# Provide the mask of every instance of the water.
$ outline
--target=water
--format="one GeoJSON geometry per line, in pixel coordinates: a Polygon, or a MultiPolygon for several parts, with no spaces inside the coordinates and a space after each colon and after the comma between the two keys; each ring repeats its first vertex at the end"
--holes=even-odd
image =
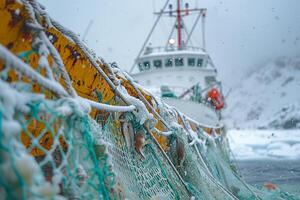
{"type": "Polygon", "coordinates": [[[264,183],[269,182],[273,183],[285,191],[293,194],[300,197],[300,160],[253,160],[241,161],[241,160],[236,163],[239,170],[244,179],[250,184],[260,187],[262,187],[264,183]]]}
{"type": "Polygon", "coordinates": [[[291,193],[300,197],[300,130],[228,130],[228,136],[234,159],[237,159],[237,166],[244,179],[250,184],[260,187],[262,187],[264,183],[269,182],[273,183],[285,191],[291,193]]]}

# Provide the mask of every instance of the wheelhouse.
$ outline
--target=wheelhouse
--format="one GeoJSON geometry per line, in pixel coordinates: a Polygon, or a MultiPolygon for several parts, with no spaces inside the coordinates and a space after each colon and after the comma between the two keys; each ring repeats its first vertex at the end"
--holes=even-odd
{"type": "Polygon", "coordinates": [[[140,72],[144,72],[154,70],[164,70],[162,69],[174,70],[171,68],[188,68],[203,69],[207,69],[208,67],[208,57],[206,53],[202,52],[185,51],[182,51],[178,52],[164,52],[147,54],[142,56],[137,59],[137,63],[139,71],[140,72]]]}

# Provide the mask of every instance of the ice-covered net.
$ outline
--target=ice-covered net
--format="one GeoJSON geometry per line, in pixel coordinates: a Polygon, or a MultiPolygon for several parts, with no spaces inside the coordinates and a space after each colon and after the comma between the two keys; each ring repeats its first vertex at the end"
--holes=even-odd
{"type": "MultiPolygon", "coordinates": [[[[15,90],[1,80],[1,87],[6,89],[0,93],[0,121],[1,125],[0,134],[0,144],[1,152],[0,169],[2,176],[0,177],[1,199],[56,199],[60,196],[65,196],[72,199],[96,199],[100,198],[107,199],[115,194],[109,192],[114,184],[114,176],[112,172],[111,166],[107,161],[108,155],[105,154],[105,145],[101,143],[101,139],[96,141],[97,135],[101,134],[101,128],[85,113],[78,109],[78,105],[68,99],[52,100],[48,100],[41,98],[31,101],[26,102],[27,113],[23,113],[14,106],[13,102],[5,102],[15,90]],[[7,113],[11,111],[14,113],[7,113]]],[[[21,96],[24,91],[20,91],[19,97],[16,101],[24,101],[25,96],[21,96]]]]}
{"type": "Polygon", "coordinates": [[[209,135],[203,131],[204,127],[191,128],[188,120],[174,109],[167,106],[152,97],[158,105],[156,109],[161,117],[155,116],[160,122],[166,123],[167,132],[146,125],[152,115],[148,112],[149,106],[131,95],[129,89],[119,84],[127,78],[121,74],[117,75],[113,72],[122,70],[106,66],[104,70],[99,66],[100,61],[79,41],[77,36],[51,19],[36,1],[21,0],[22,3],[0,0],[6,6],[0,8],[2,22],[9,27],[16,19],[20,25],[15,31],[20,31],[17,35],[0,33],[8,37],[9,43],[1,44],[8,41],[1,36],[0,58],[0,199],[297,199],[292,196],[279,190],[273,192],[261,190],[248,186],[236,172],[230,160],[226,135],[222,134],[209,135]],[[144,158],[136,151],[135,147],[128,144],[121,128],[120,113],[124,114],[128,123],[133,124],[133,132],[142,132],[148,144],[143,147],[144,158]],[[89,61],[89,67],[80,68],[94,73],[93,83],[86,83],[77,79],[74,68],[86,64],[74,65],[78,60],[89,61]],[[87,95],[77,86],[93,84],[95,79],[101,79],[95,90],[98,102],[94,99],[87,99],[87,95]],[[182,142],[185,154],[180,167],[176,162],[176,152],[172,151],[174,138],[182,142]],[[153,132],[166,137],[167,146],[163,149],[153,136],[153,132]],[[57,53],[63,43],[71,55],[57,53]],[[24,45],[20,51],[12,48],[18,42],[24,45]],[[123,106],[105,105],[100,103],[121,104],[123,106]],[[56,46],[52,45],[58,40],[62,41],[56,46]],[[53,23],[58,33],[54,35],[53,23]],[[10,12],[15,17],[8,18],[10,12]],[[70,65],[69,56],[73,59],[70,65]],[[51,27],[51,31],[44,33],[51,27]]]}
{"type": "Polygon", "coordinates": [[[120,185],[118,189],[123,192],[124,196],[130,199],[149,199],[153,198],[162,199],[174,199],[189,198],[189,195],[172,170],[167,167],[168,163],[164,159],[159,153],[157,147],[152,143],[144,147],[144,151],[145,159],[144,159],[132,149],[128,149],[123,138],[117,130],[117,123],[110,116],[106,122],[103,138],[108,143],[108,152],[110,153],[115,172],[118,178],[120,185]]]}

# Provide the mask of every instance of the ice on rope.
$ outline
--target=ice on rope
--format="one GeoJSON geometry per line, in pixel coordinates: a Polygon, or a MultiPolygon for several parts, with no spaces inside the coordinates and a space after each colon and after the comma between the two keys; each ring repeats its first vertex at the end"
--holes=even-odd
{"type": "Polygon", "coordinates": [[[148,111],[144,103],[140,100],[134,97],[130,96],[124,87],[120,85],[117,89],[125,98],[131,105],[135,106],[135,110],[134,113],[138,120],[139,118],[139,122],[141,125],[144,124],[147,120],[151,120],[153,117],[154,116],[150,113],[148,111]]]}
{"type": "MultiPolygon", "coordinates": [[[[24,62],[4,46],[0,44],[0,61],[5,64],[0,73],[0,159],[0,199],[106,199],[214,199],[218,200],[249,199],[296,199],[291,195],[279,190],[274,192],[257,189],[246,184],[235,170],[234,164],[230,159],[229,145],[225,134],[216,137],[215,129],[222,127],[208,127],[213,129],[211,137],[206,133],[203,127],[195,122],[196,130],[191,127],[191,119],[166,104],[157,98],[152,98],[152,105],[166,124],[166,130],[162,131],[155,127],[157,121],[142,100],[129,95],[126,88],[122,86],[120,77],[145,93],[141,86],[135,84],[128,74],[116,67],[111,67],[102,59],[98,59],[73,32],[65,28],[51,18],[40,4],[34,0],[22,0],[18,2],[24,5],[24,9],[14,10],[17,15],[27,14],[28,18],[26,22],[26,27],[34,31],[31,47],[37,51],[38,61],[37,69],[24,62]],[[69,75],[57,50],[51,43],[45,32],[49,26],[60,32],[71,42],[78,46],[91,64],[116,93],[115,101],[125,105],[109,105],[87,99],[79,96],[71,84],[69,75]],[[145,159],[137,153],[136,148],[128,147],[124,137],[125,134],[142,135],[147,142],[142,149],[145,159]],[[167,145],[163,147],[159,146],[144,127],[148,128],[164,140],[167,145]],[[174,138],[182,144],[184,154],[180,167],[176,164],[179,158],[175,142],[174,138]],[[12,81],[8,80],[8,70],[17,73],[16,80],[12,81]],[[41,88],[40,92],[33,92],[33,84],[38,84],[41,88]],[[60,83],[55,75],[57,68],[64,84],[60,83]],[[133,125],[127,132],[119,128],[129,124],[133,125]],[[46,75],[40,74],[40,68],[46,69],[46,75]],[[50,56],[54,59],[52,65],[46,58],[50,56]],[[40,24],[39,16],[43,17],[45,24],[40,24]],[[107,69],[107,75],[102,69],[99,64],[107,69]],[[96,108],[98,112],[91,112],[92,108],[96,108]],[[120,115],[126,116],[120,120],[120,115]]],[[[289,148],[281,142],[269,145],[269,151],[276,155],[278,148],[289,148]]],[[[299,148],[296,144],[295,149],[299,148]]]]}

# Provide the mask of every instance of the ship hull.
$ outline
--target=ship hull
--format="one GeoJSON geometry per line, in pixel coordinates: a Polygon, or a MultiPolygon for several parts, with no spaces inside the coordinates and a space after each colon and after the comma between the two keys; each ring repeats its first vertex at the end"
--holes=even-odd
{"type": "Polygon", "coordinates": [[[213,109],[201,103],[197,103],[192,101],[176,99],[172,98],[164,98],[163,100],[169,105],[170,105],[176,108],[181,112],[192,118],[192,119],[196,121],[200,124],[207,127],[220,127],[221,125],[218,115],[213,109]]]}

